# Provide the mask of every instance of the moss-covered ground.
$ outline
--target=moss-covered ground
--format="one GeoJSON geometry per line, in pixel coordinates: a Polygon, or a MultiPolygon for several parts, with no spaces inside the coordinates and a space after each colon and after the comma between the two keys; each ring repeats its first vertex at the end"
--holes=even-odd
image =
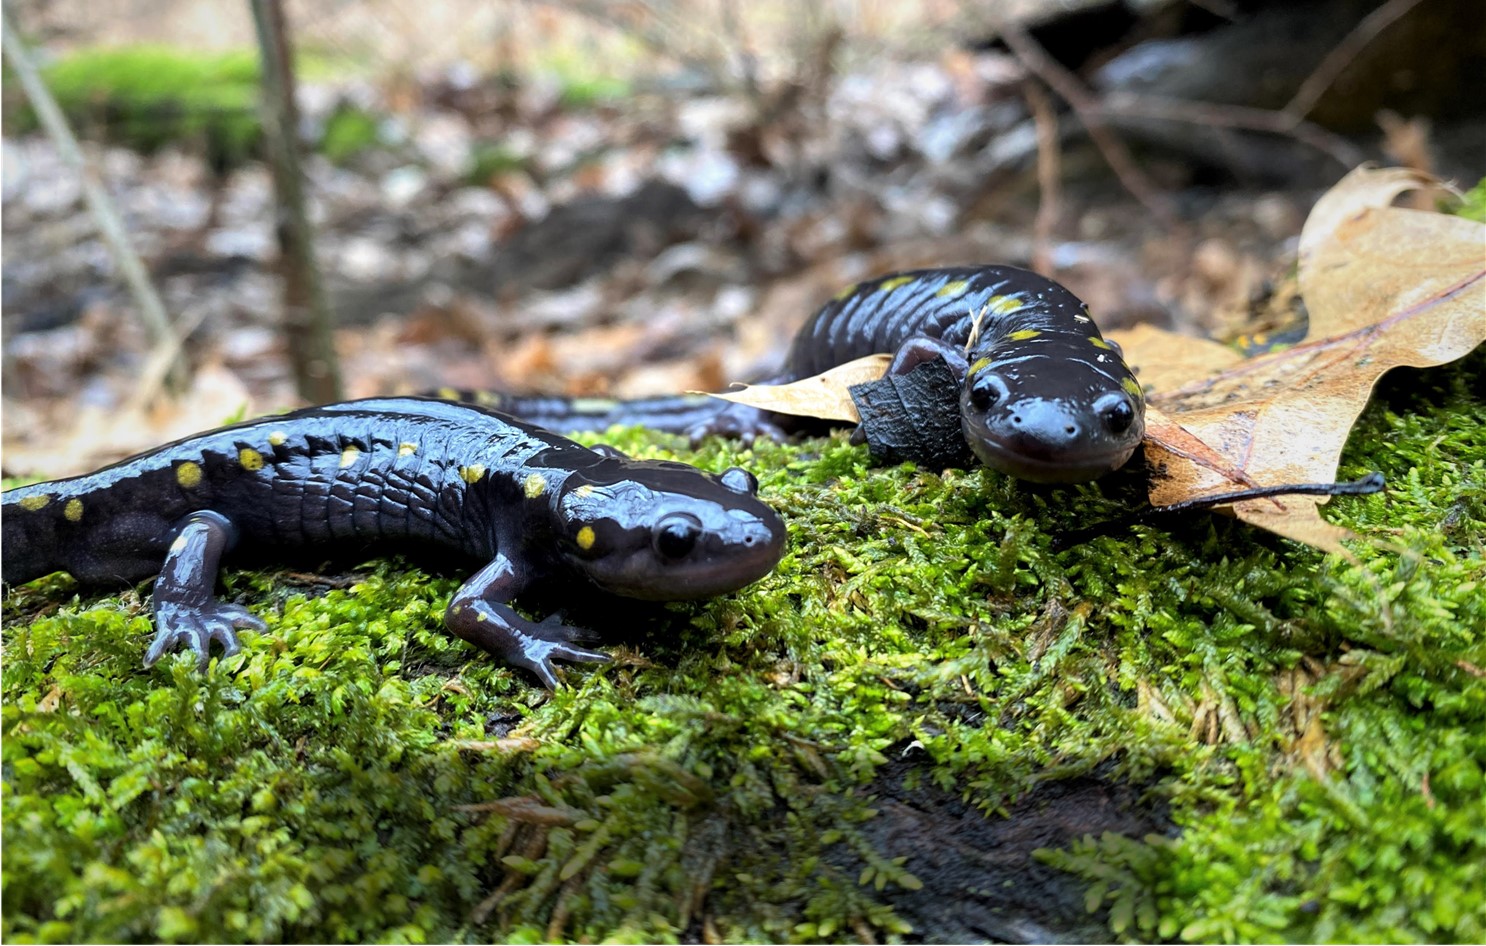
{"type": "MultiPolygon", "coordinates": [[[[261,70],[256,53],[248,49],[219,52],[149,45],[130,47],[102,47],[77,50],[45,67],[43,78],[75,132],[84,137],[118,144],[147,155],[171,146],[205,153],[214,169],[225,173],[258,153],[262,131],[259,112],[261,70]]],[[[372,149],[396,149],[398,135],[386,126],[386,116],[343,101],[311,132],[309,146],[335,163],[346,164],[372,149]]],[[[611,104],[629,94],[630,84],[608,76],[576,52],[552,52],[532,67],[556,86],[564,107],[578,110],[611,104]]],[[[296,67],[301,78],[315,79],[364,73],[365,66],[345,56],[311,48],[298,55],[296,67]]],[[[10,83],[3,97],[5,129],[10,135],[38,131],[38,122],[18,83],[10,83]]],[[[483,184],[492,173],[523,162],[498,142],[489,142],[472,158],[468,179],[483,184]]]]}
{"type": "Polygon", "coordinates": [[[1449,368],[1390,374],[1351,438],[1341,476],[1383,471],[1387,493],[1333,502],[1327,516],[1367,537],[1346,562],[1205,513],[1053,553],[1051,536],[1118,513],[1140,495],[1137,473],[1074,489],[1032,488],[990,473],[869,468],[866,451],[837,438],[789,446],[710,443],[695,454],[638,432],[611,441],[635,453],[751,468],[791,526],[790,550],[773,576],[728,599],[689,605],[579,609],[612,633],[614,664],[570,670],[555,694],[440,631],[440,614],[458,579],[387,559],[337,573],[229,572],[227,592],[266,617],[271,629],[201,675],[185,655],[140,669],[150,630],[144,590],[100,599],[55,576],[9,594],[5,607],[3,698],[3,937],[8,941],[839,940],[1033,934],[1223,941],[1481,941],[1486,931],[1486,357],[1480,352],[1449,368]],[[1039,817],[1063,826],[1052,834],[1019,830],[1039,817]]]}

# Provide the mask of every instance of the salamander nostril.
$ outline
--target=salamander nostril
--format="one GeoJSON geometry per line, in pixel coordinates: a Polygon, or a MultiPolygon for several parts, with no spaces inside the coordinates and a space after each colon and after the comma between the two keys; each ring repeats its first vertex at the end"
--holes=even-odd
{"type": "Polygon", "coordinates": [[[1071,424],[1067,424],[1069,425],[1065,425],[1064,430],[1065,434],[1070,435],[1074,435],[1077,431],[1077,427],[1071,424]]]}

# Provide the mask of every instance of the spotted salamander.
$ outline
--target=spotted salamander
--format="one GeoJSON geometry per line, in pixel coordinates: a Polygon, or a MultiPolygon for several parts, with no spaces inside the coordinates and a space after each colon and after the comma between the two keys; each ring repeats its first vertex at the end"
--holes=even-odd
{"type": "MultiPolygon", "coordinates": [[[[891,374],[904,374],[933,357],[943,358],[959,381],[960,425],[972,451],[987,466],[1031,481],[1072,482],[1090,480],[1125,464],[1141,441],[1145,425],[1142,389],[1116,347],[1104,339],[1081,300],[1060,284],[1031,272],[1005,265],[927,269],[889,274],[848,287],[816,312],[797,333],[782,371],[761,383],[782,383],[812,376],[835,366],[873,353],[892,353],[891,374]]],[[[799,420],[703,396],[656,397],[629,401],[532,397],[479,393],[465,396],[558,431],[602,430],[613,424],[633,424],[690,435],[780,436],[799,427],[799,420]]]]}
{"type": "Polygon", "coordinates": [[[786,532],[782,520],[757,497],[757,480],[739,467],[716,476],[680,463],[631,459],[610,448],[592,449],[485,409],[424,398],[383,398],[334,404],[243,423],[180,440],[87,475],[16,488],[3,493],[3,582],[16,585],[62,569],[84,583],[132,583],[158,573],[153,598],[156,631],[144,665],[183,643],[206,665],[211,640],[236,654],[238,629],[266,630],[264,622],[241,606],[214,597],[219,561],[229,551],[333,545],[356,551],[363,545],[398,551],[440,549],[485,563],[453,596],[443,619],[452,633],[556,686],[552,660],[603,661],[603,654],[577,646],[585,633],[552,617],[537,623],[522,618],[508,604],[531,586],[587,587],[626,597],[655,600],[705,598],[736,590],[767,574],[781,558],[786,532]]]}

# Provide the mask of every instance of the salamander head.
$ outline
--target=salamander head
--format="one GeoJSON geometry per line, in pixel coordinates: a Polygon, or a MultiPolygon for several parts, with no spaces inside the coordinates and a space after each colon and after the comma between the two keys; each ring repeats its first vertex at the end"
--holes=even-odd
{"type": "Polygon", "coordinates": [[[557,503],[562,556],[603,590],[623,596],[651,600],[677,600],[713,597],[742,588],[770,572],[782,556],[786,535],[785,525],[774,510],[757,498],[757,479],[738,467],[717,476],[680,463],[618,459],[603,462],[567,479],[557,503]]]}
{"type": "Polygon", "coordinates": [[[1033,482],[1079,482],[1092,480],[1125,464],[1144,435],[1144,405],[1139,385],[1115,349],[1101,339],[1089,346],[1093,339],[1048,335],[1005,357],[995,353],[970,365],[961,395],[962,428],[970,447],[986,466],[1033,482]]]}

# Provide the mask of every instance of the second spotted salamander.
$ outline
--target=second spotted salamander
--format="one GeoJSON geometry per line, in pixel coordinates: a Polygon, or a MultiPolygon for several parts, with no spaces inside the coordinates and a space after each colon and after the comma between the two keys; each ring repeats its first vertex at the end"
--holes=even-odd
{"type": "Polygon", "coordinates": [[[444,622],[452,633],[556,686],[552,660],[602,661],[605,655],[577,646],[584,633],[553,618],[532,623],[508,605],[529,588],[544,584],[578,596],[588,589],[644,600],[708,598],[738,589],[770,572],[782,555],[786,532],[780,517],[758,497],[755,477],[738,467],[715,476],[684,464],[630,459],[609,448],[595,450],[477,407],[421,398],[383,398],[334,404],[243,423],[181,440],[87,475],[11,489],[3,493],[3,581],[16,585],[61,569],[86,584],[131,583],[158,574],[153,599],[156,632],[145,665],[183,643],[206,665],[211,640],[235,654],[237,629],[265,629],[263,621],[239,605],[222,602],[213,594],[220,560],[236,547],[265,554],[308,545],[410,552],[440,548],[484,565],[453,594],[444,622]]]}
{"type": "MultiPolygon", "coordinates": [[[[782,371],[762,383],[782,383],[809,377],[845,362],[880,352],[894,355],[889,373],[902,374],[931,358],[942,357],[960,381],[960,423],[968,445],[986,466],[1031,481],[1070,482],[1090,480],[1125,464],[1141,441],[1145,427],[1142,389],[1117,349],[1104,339],[1081,300],[1060,284],[1031,272],[1007,266],[976,266],[917,270],[886,275],[848,287],[815,313],[796,334],[782,371]]],[[[470,396],[534,423],[557,430],[602,430],[614,424],[633,424],[695,436],[716,433],[745,436],[780,435],[796,425],[792,418],[703,396],[659,397],[625,401],[486,395],[470,396]]]]}

